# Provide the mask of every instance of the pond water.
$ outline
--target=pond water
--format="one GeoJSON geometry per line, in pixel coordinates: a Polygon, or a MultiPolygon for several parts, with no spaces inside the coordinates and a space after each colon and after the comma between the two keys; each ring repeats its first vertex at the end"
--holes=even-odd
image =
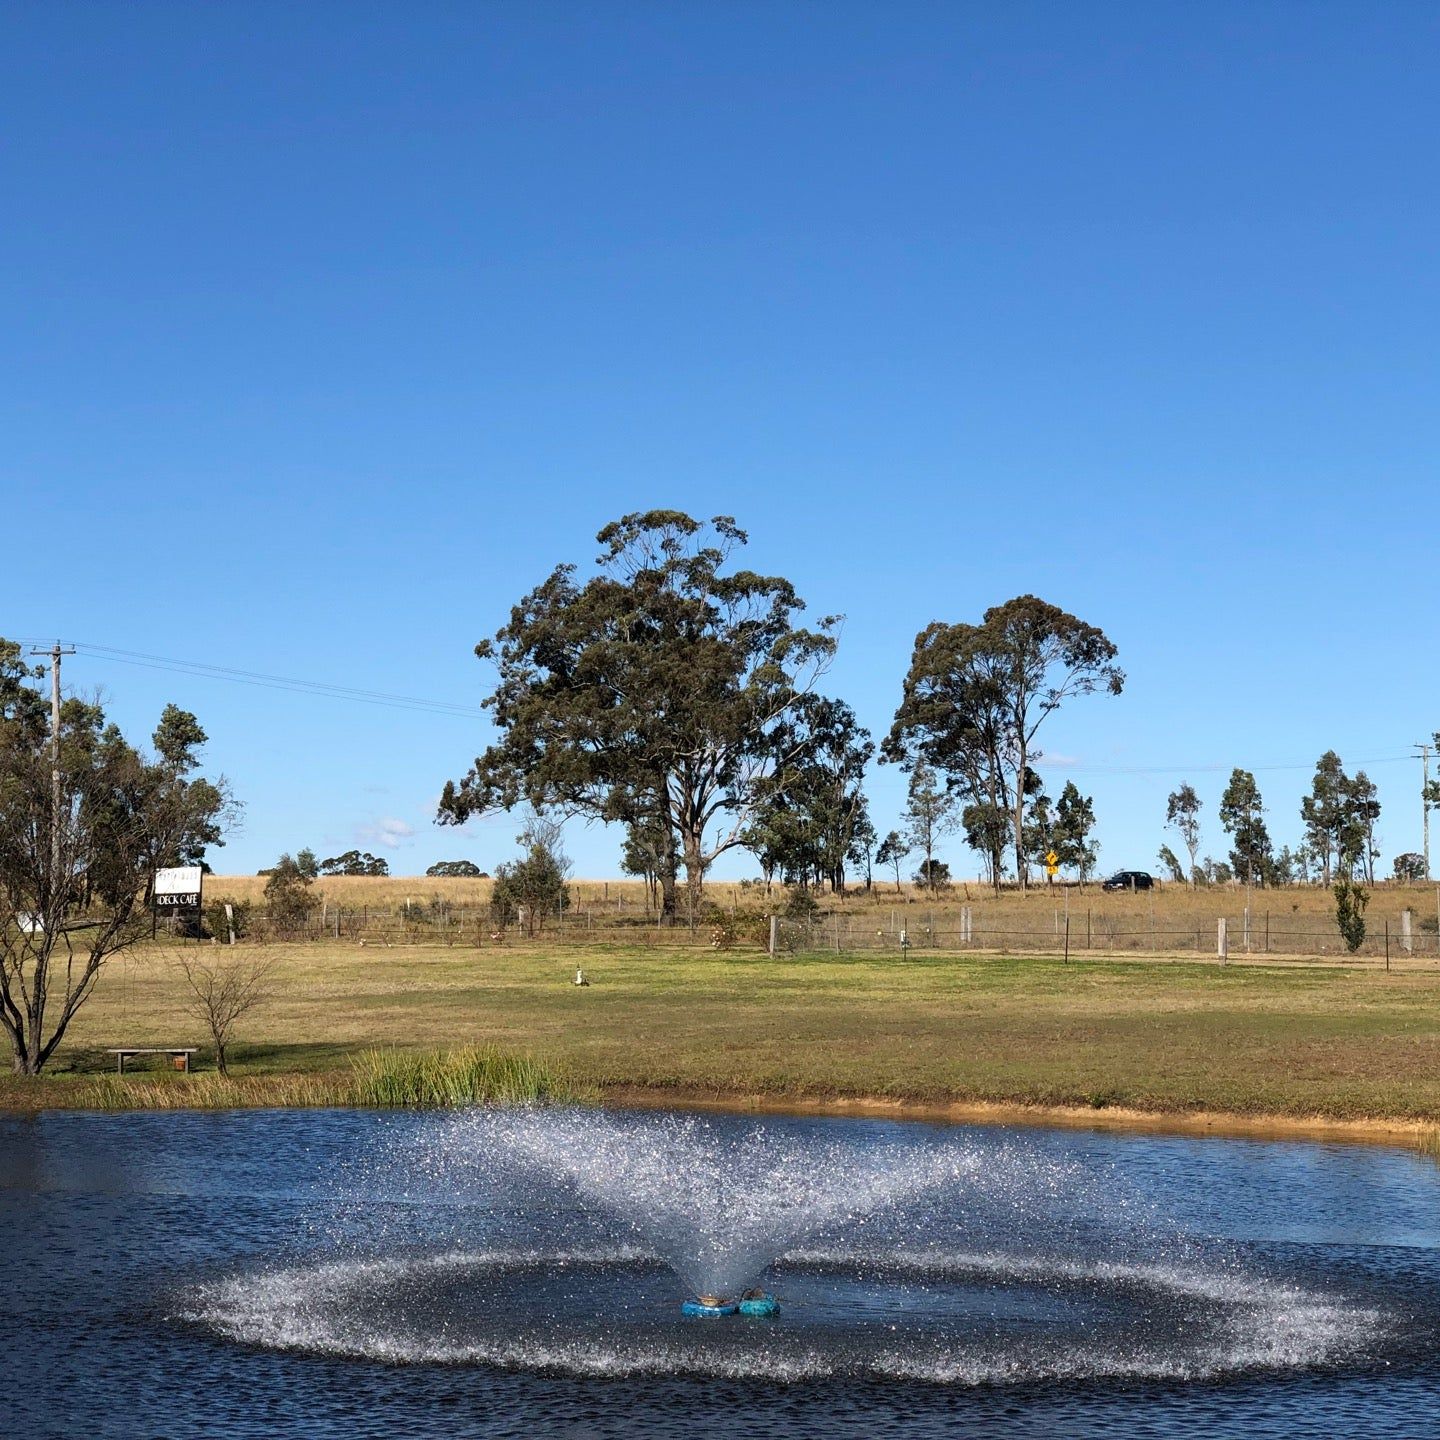
{"type": "Polygon", "coordinates": [[[832,1120],[550,1111],[421,1116],[339,1111],[0,1116],[0,1250],[7,1284],[0,1312],[0,1430],[30,1437],[668,1435],[716,1427],[733,1437],[796,1433],[865,1436],[1422,1436],[1440,1428],[1440,1166],[1384,1148],[832,1120]],[[688,1319],[679,1304],[699,1292],[731,1296],[753,1285],[779,1297],[778,1318],[688,1319]]]}

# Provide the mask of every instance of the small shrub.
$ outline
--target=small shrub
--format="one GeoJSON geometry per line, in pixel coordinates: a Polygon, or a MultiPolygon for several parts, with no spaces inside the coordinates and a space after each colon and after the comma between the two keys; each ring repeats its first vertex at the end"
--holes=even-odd
{"type": "Polygon", "coordinates": [[[809,889],[797,887],[790,892],[783,913],[786,919],[808,923],[813,923],[818,915],[820,907],[809,889]]]}
{"type": "Polygon", "coordinates": [[[205,927],[208,934],[218,938],[222,943],[226,942],[232,929],[237,940],[245,939],[253,927],[254,907],[251,901],[221,901],[212,902],[205,907],[205,927]],[[227,917],[225,907],[229,902],[233,917],[227,917]]]}
{"type": "Polygon", "coordinates": [[[1353,954],[1358,951],[1365,938],[1366,930],[1364,915],[1369,897],[1368,892],[1362,886],[1347,878],[1341,878],[1333,887],[1336,903],[1337,926],[1348,951],[1353,954]]]}
{"type": "Polygon", "coordinates": [[[735,916],[722,910],[720,907],[711,905],[705,921],[709,929],[709,939],[712,950],[731,950],[740,938],[740,926],[735,916]]]}

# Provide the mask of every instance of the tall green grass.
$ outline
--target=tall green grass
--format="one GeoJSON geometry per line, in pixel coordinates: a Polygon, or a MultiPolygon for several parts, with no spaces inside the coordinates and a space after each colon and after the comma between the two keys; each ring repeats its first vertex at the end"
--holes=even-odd
{"type": "Polygon", "coordinates": [[[483,1103],[515,1104],[551,1102],[571,1098],[570,1089],[552,1066],[529,1055],[517,1055],[489,1046],[460,1049],[416,1052],[392,1049],[367,1051],[355,1059],[351,1104],[369,1107],[432,1109],[483,1103]]]}
{"type": "Polygon", "coordinates": [[[348,1102],[342,1085],[334,1077],[322,1075],[282,1075],[229,1077],[212,1073],[174,1078],[148,1079],[108,1076],[71,1086],[58,1095],[70,1107],[110,1111],[151,1110],[237,1109],[262,1107],[307,1108],[343,1105],[348,1102]]]}

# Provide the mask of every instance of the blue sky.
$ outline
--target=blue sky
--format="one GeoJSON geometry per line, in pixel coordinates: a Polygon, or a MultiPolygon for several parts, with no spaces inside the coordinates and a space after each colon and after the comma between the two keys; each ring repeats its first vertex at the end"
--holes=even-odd
{"type": "MultiPolygon", "coordinates": [[[[1330,746],[1380,783],[1385,856],[1419,846],[1418,762],[1398,758],[1440,726],[1435,650],[1437,395],[1436,9],[1418,4],[205,4],[12,3],[1,5],[0,476],[8,540],[0,631],[470,705],[486,690],[472,648],[557,561],[589,562],[603,522],[652,505],[734,515],[752,534],[748,563],[792,577],[814,611],[848,615],[831,684],[878,734],[889,725],[916,630],[1032,590],[1107,630],[1130,677],[1124,696],[1076,702],[1041,731],[1052,793],[1071,775],[1096,801],[1104,865],[1154,865],[1168,790],[1188,778],[1204,798],[1205,851],[1224,853],[1214,808],[1230,766],[1256,768],[1277,842],[1294,841],[1310,766],[1330,746]]],[[[254,870],[284,848],[377,848],[399,873],[462,854],[490,868],[509,851],[515,823],[502,817],[458,834],[432,826],[434,795],[485,743],[483,721],[225,682],[81,653],[65,673],[80,688],[102,687],[125,728],[145,731],[168,699],[197,712],[247,814],[216,868],[254,870]]],[[[616,837],[575,825],[567,839],[579,874],[614,873],[616,837]]],[[[896,819],[904,783],[887,767],[871,787],[881,830],[896,819]]]]}

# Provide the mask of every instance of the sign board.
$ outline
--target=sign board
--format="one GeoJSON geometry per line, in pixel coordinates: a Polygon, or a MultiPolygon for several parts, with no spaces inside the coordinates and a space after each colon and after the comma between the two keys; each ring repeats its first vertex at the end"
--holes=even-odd
{"type": "Polygon", "coordinates": [[[154,905],[157,910],[170,909],[199,908],[201,901],[203,871],[200,866],[160,868],[156,873],[153,895],[154,905]]]}
{"type": "Polygon", "coordinates": [[[1045,862],[1048,875],[1053,878],[1057,874],[1058,868],[1058,856],[1052,848],[1045,854],[1045,862]]]}

